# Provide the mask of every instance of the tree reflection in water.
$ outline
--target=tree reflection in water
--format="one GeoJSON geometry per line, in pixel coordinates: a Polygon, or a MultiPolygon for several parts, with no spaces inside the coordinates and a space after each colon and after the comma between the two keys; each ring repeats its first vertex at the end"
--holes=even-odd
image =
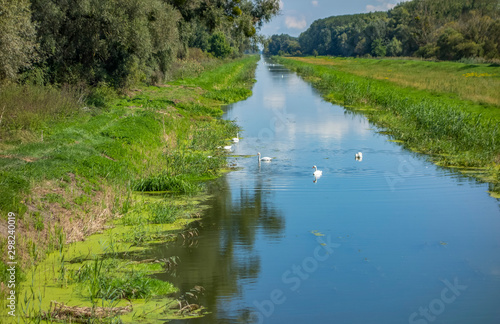
{"type": "MultiPolygon", "coordinates": [[[[238,190],[230,190],[228,179],[224,176],[210,184],[209,192],[214,194],[205,204],[209,206],[200,222],[193,224],[199,229],[199,236],[195,238],[198,242],[186,244],[181,239],[172,244],[156,247],[152,252],[155,258],[160,259],[178,255],[180,261],[177,267],[172,271],[157,275],[157,278],[173,282],[179,289],[181,294],[196,286],[203,286],[204,294],[200,297],[199,304],[207,308],[211,312],[216,312],[220,315],[227,311],[223,305],[225,299],[238,299],[242,293],[241,289],[242,283],[247,283],[257,279],[260,271],[260,258],[255,246],[256,240],[263,238],[267,240],[278,240],[282,237],[285,226],[285,221],[281,211],[273,205],[274,197],[273,190],[263,190],[265,174],[257,173],[254,187],[247,186],[238,190]],[[232,196],[232,192],[238,192],[237,197],[232,196]]],[[[229,314],[220,316],[208,314],[207,322],[213,316],[220,318],[231,318],[229,314]]]]}

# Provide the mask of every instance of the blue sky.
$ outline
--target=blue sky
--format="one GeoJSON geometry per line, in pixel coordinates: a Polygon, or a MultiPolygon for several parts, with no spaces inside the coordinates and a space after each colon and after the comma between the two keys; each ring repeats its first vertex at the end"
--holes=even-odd
{"type": "Polygon", "coordinates": [[[323,18],[340,15],[360,13],[366,13],[376,11],[386,11],[394,7],[398,3],[403,0],[281,0],[281,14],[273,18],[271,22],[264,25],[261,30],[261,34],[268,36],[285,33],[293,36],[297,36],[308,28],[313,21],[323,18]]]}

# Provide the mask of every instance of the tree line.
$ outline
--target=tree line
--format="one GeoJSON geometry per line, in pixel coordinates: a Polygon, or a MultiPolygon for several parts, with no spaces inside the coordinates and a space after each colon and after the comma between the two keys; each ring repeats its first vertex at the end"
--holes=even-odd
{"type": "Polygon", "coordinates": [[[266,42],[264,52],[273,55],[321,55],[344,56],[413,56],[446,60],[456,60],[477,57],[488,59],[500,59],[500,5],[498,0],[414,0],[398,4],[389,11],[331,17],[315,21],[309,28],[298,37],[293,37],[284,34],[271,36],[266,42]]]}
{"type": "Polygon", "coordinates": [[[175,60],[187,57],[190,48],[198,48],[220,58],[240,55],[247,50],[255,50],[259,41],[257,30],[279,12],[279,0],[46,0],[0,0],[0,83],[7,81],[27,81],[42,84],[57,84],[85,82],[89,84],[104,82],[116,86],[123,86],[141,81],[160,82],[166,78],[170,67],[175,60]]]}

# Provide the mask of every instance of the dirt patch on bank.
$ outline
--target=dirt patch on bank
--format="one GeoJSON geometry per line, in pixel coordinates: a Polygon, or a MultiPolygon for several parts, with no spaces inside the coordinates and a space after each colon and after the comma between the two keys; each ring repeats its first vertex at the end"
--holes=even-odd
{"type": "MultiPolygon", "coordinates": [[[[26,214],[19,217],[16,226],[16,249],[30,252],[16,255],[22,264],[28,266],[37,260],[41,260],[47,251],[57,250],[61,244],[65,245],[76,241],[82,241],[88,236],[104,229],[109,219],[118,213],[123,202],[121,192],[117,192],[116,188],[107,187],[101,184],[99,188],[92,189],[84,178],[78,177],[69,173],[65,180],[53,180],[40,182],[33,188],[30,195],[25,198],[23,202],[27,208],[26,214]]],[[[0,222],[0,236],[7,238],[7,221],[3,218],[0,222]]]]}

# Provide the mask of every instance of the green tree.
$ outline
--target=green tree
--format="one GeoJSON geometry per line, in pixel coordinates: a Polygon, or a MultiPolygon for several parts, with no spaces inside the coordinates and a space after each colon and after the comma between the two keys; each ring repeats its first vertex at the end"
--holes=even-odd
{"type": "Polygon", "coordinates": [[[209,41],[210,45],[210,52],[215,56],[221,58],[225,58],[230,55],[232,51],[230,46],[227,42],[224,33],[220,32],[215,32],[211,37],[209,41]]]}
{"type": "Polygon", "coordinates": [[[183,17],[181,24],[181,30],[183,30],[182,39],[187,42],[189,47],[199,46],[201,40],[207,39],[206,34],[210,36],[217,31],[224,31],[225,37],[234,50],[241,53],[248,49],[252,48],[257,40],[257,31],[267,22],[273,17],[279,13],[279,0],[215,0],[211,1],[199,0],[165,0],[179,10],[183,17]],[[198,28],[190,28],[194,24],[198,28]],[[200,40],[200,31],[202,35],[200,40]]]}
{"type": "Polygon", "coordinates": [[[458,31],[451,27],[446,28],[443,32],[439,37],[437,41],[437,45],[439,49],[438,52],[438,58],[445,60],[454,60],[459,59],[459,55],[457,46],[464,42],[464,38],[462,34],[458,31]]]}
{"type": "Polygon", "coordinates": [[[399,56],[402,52],[402,42],[400,41],[395,37],[393,37],[391,41],[388,43],[387,48],[387,54],[390,56],[399,56]]]}
{"type": "Polygon", "coordinates": [[[36,35],[34,26],[31,20],[31,12],[29,0],[0,0],[0,81],[4,79],[16,79],[18,73],[20,69],[25,69],[30,67],[35,57],[34,55],[36,46],[36,35]]]}
{"type": "Polygon", "coordinates": [[[436,58],[438,57],[440,48],[434,43],[429,43],[425,45],[420,47],[414,54],[415,56],[425,58],[436,58]]]}
{"type": "Polygon", "coordinates": [[[372,55],[379,57],[383,57],[386,56],[386,46],[384,46],[382,39],[378,38],[372,42],[372,55]]]}
{"type": "Polygon", "coordinates": [[[82,78],[92,84],[105,81],[118,86],[122,86],[141,80],[150,79],[154,74],[157,79],[161,79],[176,56],[179,43],[177,23],[181,17],[174,8],[160,0],[118,0],[112,1],[90,0],[32,0],[34,19],[38,25],[38,38],[40,42],[40,52],[45,63],[50,69],[50,74],[53,82],[79,82],[82,78]]]}
{"type": "Polygon", "coordinates": [[[443,59],[456,59],[466,56],[482,56],[492,58],[500,56],[500,36],[498,31],[500,24],[500,7],[497,0],[414,0],[402,2],[387,12],[338,16],[330,17],[314,21],[309,28],[300,35],[299,40],[302,52],[309,54],[315,49],[320,54],[348,56],[372,54],[378,56],[384,56],[384,47],[387,55],[416,55],[426,57],[439,57],[443,59]],[[462,40],[454,39],[459,34],[442,34],[449,26],[462,36],[462,40]]]}
{"type": "Polygon", "coordinates": [[[272,55],[301,55],[301,47],[299,43],[297,38],[284,34],[279,35],[274,35],[264,43],[265,48],[264,49],[264,53],[272,55]]]}

